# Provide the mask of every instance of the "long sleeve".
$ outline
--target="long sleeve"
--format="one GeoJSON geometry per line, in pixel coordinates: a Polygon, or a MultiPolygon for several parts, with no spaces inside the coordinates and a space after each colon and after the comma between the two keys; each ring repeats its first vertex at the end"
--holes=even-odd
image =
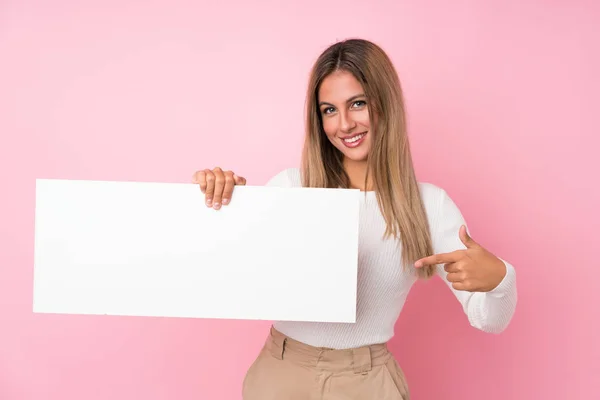
{"type": "MultiPolygon", "coordinates": [[[[437,266],[437,274],[442,278],[461,304],[466,315],[471,325],[479,330],[490,333],[500,333],[508,326],[514,314],[517,302],[516,271],[511,264],[502,259],[506,267],[506,275],[499,285],[490,292],[472,292],[455,290],[446,278],[447,274],[442,264],[437,266]]],[[[465,248],[459,236],[459,230],[461,225],[466,223],[460,211],[454,202],[443,189],[439,189],[437,213],[435,214],[433,239],[434,253],[446,253],[465,248]]]]}

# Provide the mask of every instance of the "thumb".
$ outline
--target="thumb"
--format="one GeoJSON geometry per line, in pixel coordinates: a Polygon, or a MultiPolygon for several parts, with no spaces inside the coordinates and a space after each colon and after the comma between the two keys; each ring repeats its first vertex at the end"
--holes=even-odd
{"type": "Polygon", "coordinates": [[[468,248],[473,248],[477,246],[477,244],[471,237],[468,233],[465,225],[462,225],[459,231],[459,236],[463,244],[468,248]]]}
{"type": "Polygon", "coordinates": [[[235,184],[236,185],[242,185],[240,186],[246,185],[246,179],[243,177],[239,176],[235,174],[233,176],[235,184]]]}

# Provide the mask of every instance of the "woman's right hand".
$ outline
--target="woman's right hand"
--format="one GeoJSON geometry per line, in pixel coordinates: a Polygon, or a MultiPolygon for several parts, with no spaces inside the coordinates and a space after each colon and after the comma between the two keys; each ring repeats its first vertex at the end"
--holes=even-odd
{"type": "Polygon", "coordinates": [[[221,205],[226,205],[230,203],[233,191],[235,185],[246,185],[246,179],[233,173],[232,171],[223,171],[221,168],[217,167],[211,170],[209,169],[200,170],[195,172],[192,179],[193,183],[199,184],[201,190],[205,195],[205,200],[207,207],[211,207],[217,210],[221,208],[221,205]]]}

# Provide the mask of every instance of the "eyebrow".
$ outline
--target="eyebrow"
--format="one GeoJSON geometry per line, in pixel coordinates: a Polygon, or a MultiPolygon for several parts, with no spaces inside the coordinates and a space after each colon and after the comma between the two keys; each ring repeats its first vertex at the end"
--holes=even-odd
{"type": "MultiPolygon", "coordinates": [[[[351,102],[357,99],[362,97],[366,97],[364,93],[362,93],[353,96],[346,100],[346,104],[347,103],[351,102]]],[[[321,102],[320,101],[319,106],[327,105],[330,106],[334,106],[333,104],[325,102],[321,102]]]]}

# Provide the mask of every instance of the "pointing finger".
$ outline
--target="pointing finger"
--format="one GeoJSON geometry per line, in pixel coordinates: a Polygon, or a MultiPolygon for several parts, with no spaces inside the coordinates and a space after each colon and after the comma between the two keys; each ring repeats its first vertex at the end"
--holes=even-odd
{"type": "Polygon", "coordinates": [[[437,254],[417,260],[415,263],[415,267],[420,268],[425,266],[441,264],[449,263],[453,263],[459,261],[462,257],[463,252],[459,250],[449,253],[445,253],[437,254]]]}

